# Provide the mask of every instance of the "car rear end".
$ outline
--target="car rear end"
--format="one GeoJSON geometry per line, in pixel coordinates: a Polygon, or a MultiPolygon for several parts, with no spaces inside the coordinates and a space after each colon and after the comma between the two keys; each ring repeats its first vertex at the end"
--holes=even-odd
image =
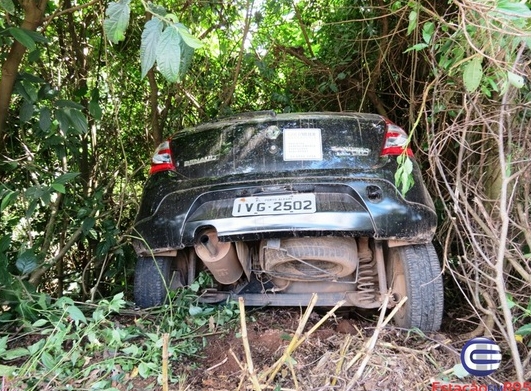
{"type": "Polygon", "coordinates": [[[435,226],[433,207],[417,169],[413,171],[414,186],[403,198],[394,185],[398,156],[403,153],[412,156],[411,150],[405,148],[407,136],[403,130],[378,115],[325,113],[283,114],[266,113],[249,117],[244,116],[207,124],[181,132],[163,144],[155,155],[136,227],[145,241],[136,243],[140,253],[193,246],[199,230],[205,227],[214,227],[223,241],[249,240],[273,236],[326,235],[330,234],[373,237],[420,242],[430,240],[435,226]]]}
{"type": "Polygon", "coordinates": [[[262,112],[241,115],[183,130],[161,145],[155,153],[135,227],[139,238],[133,242],[140,259],[170,257],[174,263],[168,285],[188,285],[201,269],[211,273],[218,285],[204,300],[221,301],[229,297],[243,296],[249,305],[305,305],[311,293],[319,293],[321,305],[332,305],[340,299],[347,299],[347,305],[369,308],[379,307],[387,290],[385,255],[389,248],[430,243],[436,226],[436,218],[432,202],[424,186],[420,171],[408,146],[408,136],[405,131],[379,115],[360,113],[303,113],[281,114],[262,112]],[[413,186],[405,196],[394,185],[400,155],[408,156],[412,164],[413,186]]]}

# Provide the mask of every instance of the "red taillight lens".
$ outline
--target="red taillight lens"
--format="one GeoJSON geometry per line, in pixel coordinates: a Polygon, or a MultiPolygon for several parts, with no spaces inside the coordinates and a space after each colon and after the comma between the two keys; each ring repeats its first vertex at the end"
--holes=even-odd
{"type": "Polygon", "coordinates": [[[381,153],[381,155],[391,155],[395,156],[400,155],[406,152],[408,156],[413,156],[413,151],[409,148],[408,144],[408,136],[406,132],[400,127],[391,122],[387,122],[387,128],[385,138],[385,143],[381,153]]]}
{"type": "Polygon", "coordinates": [[[175,170],[175,166],[173,162],[170,147],[169,141],[165,141],[158,146],[152,158],[151,166],[149,174],[152,174],[163,171],[171,170],[175,170]]]}

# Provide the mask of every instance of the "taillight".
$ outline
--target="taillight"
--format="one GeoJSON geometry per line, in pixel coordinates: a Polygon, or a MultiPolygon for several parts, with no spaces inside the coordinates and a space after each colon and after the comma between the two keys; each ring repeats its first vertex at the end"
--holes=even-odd
{"type": "Polygon", "coordinates": [[[172,170],[175,170],[175,166],[172,160],[172,158],[169,141],[165,141],[159,145],[156,150],[152,158],[151,166],[149,174],[153,174],[157,172],[172,170]]]}
{"type": "Polygon", "coordinates": [[[381,155],[391,155],[395,156],[400,155],[406,152],[408,156],[412,157],[413,153],[412,149],[408,145],[408,136],[406,132],[400,127],[391,122],[387,122],[387,126],[385,138],[385,143],[381,153],[381,155]]]}

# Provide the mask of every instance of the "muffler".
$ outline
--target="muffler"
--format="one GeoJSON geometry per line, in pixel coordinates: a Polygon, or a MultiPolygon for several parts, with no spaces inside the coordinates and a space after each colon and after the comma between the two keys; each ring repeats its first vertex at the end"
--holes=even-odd
{"type": "Polygon", "coordinates": [[[232,284],[239,280],[243,273],[243,269],[241,264],[238,259],[237,253],[233,244],[229,242],[220,242],[215,229],[209,229],[200,233],[197,237],[194,247],[196,253],[210,271],[216,280],[223,284],[232,284]]]}

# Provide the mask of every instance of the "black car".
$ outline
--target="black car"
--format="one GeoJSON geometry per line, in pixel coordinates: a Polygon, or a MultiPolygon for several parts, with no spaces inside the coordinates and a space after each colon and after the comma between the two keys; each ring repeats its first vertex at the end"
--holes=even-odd
{"type": "Polygon", "coordinates": [[[389,307],[396,305],[405,295],[408,299],[395,316],[397,326],[431,331],[440,328],[443,310],[443,288],[440,263],[431,241],[436,227],[436,215],[404,130],[381,116],[373,114],[316,112],[283,114],[259,112],[244,114],[182,130],[158,147],[154,156],[135,225],[138,237],[133,242],[138,258],[135,273],[135,301],[141,308],[163,304],[170,290],[190,285],[202,270],[212,275],[215,286],[202,292],[201,299],[206,302],[221,302],[242,296],[248,306],[306,306],[314,292],[318,294],[318,306],[332,306],[341,300],[346,300],[345,307],[379,308],[390,290],[389,307]],[[402,154],[408,154],[413,164],[413,186],[404,197],[395,185],[397,158],[402,154]]]}

